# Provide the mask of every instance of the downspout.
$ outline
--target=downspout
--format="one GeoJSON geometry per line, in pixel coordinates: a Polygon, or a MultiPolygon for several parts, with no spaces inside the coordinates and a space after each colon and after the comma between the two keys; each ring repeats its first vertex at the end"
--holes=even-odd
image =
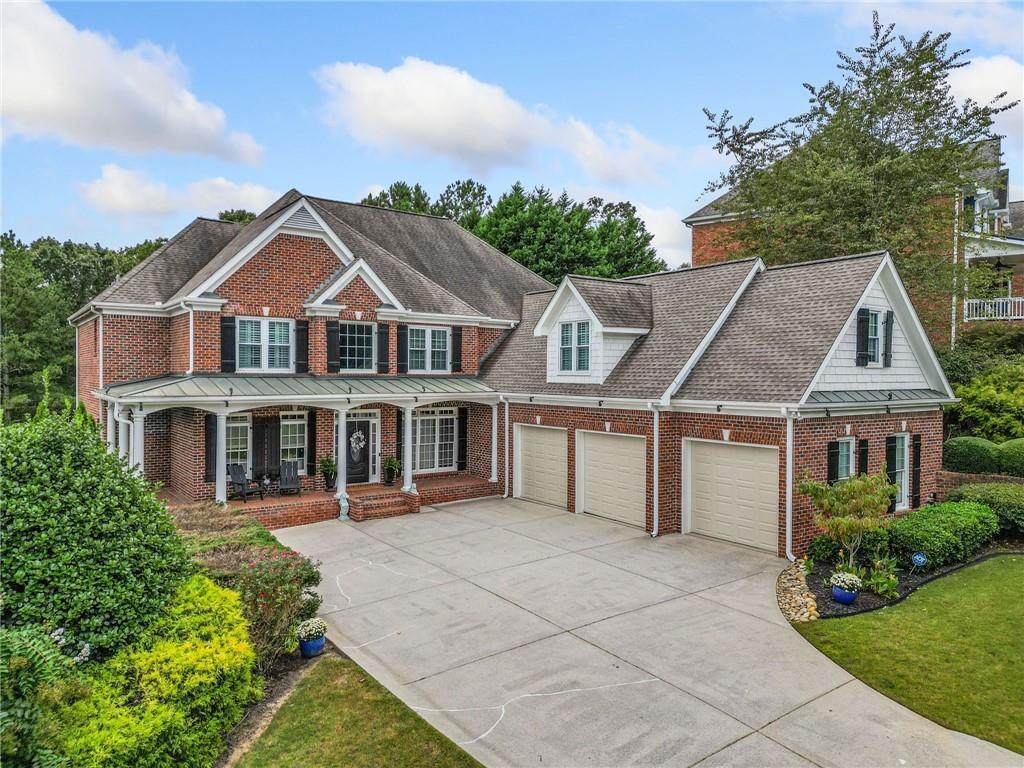
{"type": "Polygon", "coordinates": [[[192,375],[194,371],[194,308],[186,305],[183,299],[179,305],[184,309],[188,311],[189,317],[189,356],[188,369],[185,375],[192,375]]]}
{"type": "Polygon", "coordinates": [[[79,361],[79,336],[80,326],[75,324],[75,407],[78,408],[79,402],[79,370],[80,366],[79,361]]]}
{"type": "Polygon", "coordinates": [[[97,320],[98,324],[98,387],[102,388],[104,384],[104,332],[103,315],[100,313],[97,320]]]}
{"type": "Polygon", "coordinates": [[[653,415],[653,455],[652,478],[653,488],[652,515],[653,519],[651,537],[656,538],[659,533],[659,457],[660,441],[659,437],[660,423],[660,412],[652,401],[648,406],[653,415]]]}
{"type": "Polygon", "coordinates": [[[499,402],[504,403],[504,485],[503,498],[509,498],[509,478],[510,474],[509,465],[509,402],[503,395],[499,395],[499,402]]]}
{"type": "Polygon", "coordinates": [[[792,550],[793,481],[794,420],[793,412],[788,408],[784,408],[783,412],[786,418],[786,469],[785,473],[786,491],[785,495],[786,513],[785,517],[786,521],[786,556],[791,562],[797,560],[792,550]]]}

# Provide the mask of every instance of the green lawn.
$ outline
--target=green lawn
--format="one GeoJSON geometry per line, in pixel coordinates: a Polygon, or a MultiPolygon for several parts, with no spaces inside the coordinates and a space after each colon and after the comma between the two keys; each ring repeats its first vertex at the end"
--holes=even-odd
{"type": "Polygon", "coordinates": [[[1024,754],[1024,556],[1010,555],[990,559],[929,583],[899,605],[847,618],[816,621],[796,627],[809,641],[856,677],[898,702],[947,727],[973,735],[1024,754]]]}
{"type": "Polygon", "coordinates": [[[475,760],[427,723],[350,660],[328,656],[319,661],[275,715],[267,729],[238,764],[242,768],[293,766],[333,768],[337,766],[386,766],[393,768],[428,766],[480,766],[475,760]]]}

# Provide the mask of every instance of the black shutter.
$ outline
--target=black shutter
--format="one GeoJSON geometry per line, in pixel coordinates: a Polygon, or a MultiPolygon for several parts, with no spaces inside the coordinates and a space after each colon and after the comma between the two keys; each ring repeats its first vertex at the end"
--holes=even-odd
{"type": "Polygon", "coordinates": [[[860,367],[866,367],[868,364],[868,341],[869,319],[869,310],[865,308],[860,308],[857,314],[856,337],[857,348],[856,349],[856,365],[860,367]]]}
{"type": "Polygon", "coordinates": [[[457,470],[465,470],[467,466],[468,428],[468,408],[460,407],[457,411],[457,470]]]}
{"type": "Polygon", "coordinates": [[[205,467],[204,478],[205,482],[216,482],[216,475],[217,428],[216,415],[208,412],[205,416],[205,467]]]}
{"type": "Polygon", "coordinates": [[[839,462],[839,441],[830,441],[827,445],[827,480],[828,484],[833,484],[838,480],[839,462]]]}
{"type": "Polygon", "coordinates": [[[408,372],[408,326],[401,324],[397,328],[397,373],[402,374],[408,372]]]}
{"type": "Polygon", "coordinates": [[[377,327],[377,371],[380,375],[389,373],[389,334],[390,326],[386,324],[382,324],[377,327]]]}
{"type": "Polygon", "coordinates": [[[309,357],[309,320],[295,320],[295,369],[296,373],[308,373],[309,367],[308,363],[309,357]]]}
{"type": "Polygon", "coordinates": [[[265,438],[266,452],[265,459],[268,473],[276,477],[280,477],[280,459],[281,455],[280,442],[280,416],[272,416],[266,418],[266,440],[265,438]]]}
{"type": "Polygon", "coordinates": [[[462,372],[462,327],[456,326],[451,329],[451,371],[454,373],[462,372]]]}
{"type": "Polygon", "coordinates": [[[236,371],[237,360],[236,359],[236,330],[235,317],[231,316],[221,316],[221,371],[227,373],[232,373],[236,371]]]}
{"type": "Polygon", "coordinates": [[[269,465],[267,451],[268,417],[255,416],[252,420],[252,440],[253,454],[251,458],[253,478],[258,479],[265,474],[269,474],[269,465]]]}
{"type": "MultiPolygon", "coordinates": [[[[892,468],[896,463],[896,458],[898,453],[899,439],[895,436],[888,436],[886,439],[886,470],[889,482],[895,484],[896,474],[892,468]]],[[[894,496],[890,503],[889,510],[890,513],[895,511],[896,503],[894,496]]]]}
{"type": "Polygon", "coordinates": [[[404,437],[403,420],[404,422],[404,409],[400,408],[396,408],[396,425],[397,429],[396,440],[396,457],[400,463],[404,461],[404,453],[403,449],[404,437]]]}
{"type": "Polygon", "coordinates": [[[327,372],[336,372],[340,371],[340,335],[339,322],[335,320],[329,320],[326,324],[326,350],[327,372]]]}
{"type": "Polygon", "coordinates": [[[864,475],[869,474],[869,470],[868,439],[860,439],[858,442],[858,450],[859,454],[858,461],[858,474],[864,475]]]}
{"type": "Polygon", "coordinates": [[[892,344],[894,317],[894,311],[890,310],[886,312],[884,324],[884,349],[882,357],[883,363],[883,367],[890,367],[892,360],[892,344]]]}
{"type": "Polygon", "coordinates": [[[311,410],[307,412],[307,421],[306,434],[307,438],[306,455],[306,474],[309,476],[315,476],[317,467],[317,459],[316,452],[317,442],[316,438],[317,410],[311,410]]]}
{"type": "Polygon", "coordinates": [[[911,507],[916,509],[920,507],[921,456],[921,434],[914,434],[911,439],[911,460],[912,464],[911,485],[910,489],[911,495],[911,507]]]}

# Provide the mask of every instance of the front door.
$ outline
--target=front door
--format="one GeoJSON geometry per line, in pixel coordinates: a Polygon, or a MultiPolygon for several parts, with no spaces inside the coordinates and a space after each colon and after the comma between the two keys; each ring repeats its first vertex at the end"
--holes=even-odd
{"type": "Polygon", "coordinates": [[[357,420],[346,420],[346,441],[345,445],[347,466],[346,483],[367,483],[370,477],[371,423],[367,418],[357,420]]]}

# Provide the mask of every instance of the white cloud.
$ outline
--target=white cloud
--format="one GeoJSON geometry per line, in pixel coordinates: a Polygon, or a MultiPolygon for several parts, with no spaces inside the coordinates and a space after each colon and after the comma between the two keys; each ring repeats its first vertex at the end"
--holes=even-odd
{"type": "Polygon", "coordinates": [[[682,223],[683,213],[671,207],[658,208],[637,204],[638,213],[654,236],[653,243],[660,257],[665,260],[671,269],[691,262],[691,229],[682,223]]]}
{"type": "Polygon", "coordinates": [[[962,46],[962,41],[972,40],[1018,53],[1021,49],[1021,30],[1024,25],[1024,15],[1020,5],[989,2],[979,3],[945,3],[885,3],[881,4],[847,3],[842,5],[842,20],[847,27],[869,30],[872,10],[877,8],[882,23],[896,23],[896,32],[904,34],[922,33],[927,30],[952,33],[951,43],[954,48],[962,46]]]}
{"type": "Polygon", "coordinates": [[[604,182],[623,182],[656,177],[658,164],[672,153],[628,126],[608,125],[601,135],[589,125],[575,118],[559,119],[540,107],[528,108],[508,95],[500,86],[479,81],[463,70],[411,57],[389,70],[366,64],[340,62],[322,67],[313,74],[326,95],[325,114],[328,124],[348,130],[357,141],[385,149],[395,148],[409,152],[431,154],[455,160],[478,172],[523,161],[538,150],[553,149],[570,154],[594,178],[604,182]]]}
{"type": "Polygon", "coordinates": [[[255,184],[239,184],[219,177],[200,180],[189,184],[181,190],[176,190],[139,172],[126,169],[114,164],[102,165],[101,177],[80,186],[81,197],[92,207],[100,212],[128,216],[161,216],[182,212],[213,216],[220,210],[238,208],[259,212],[277,198],[277,194],[266,188],[255,184]]]}
{"type": "MultiPolygon", "coordinates": [[[[969,97],[984,105],[1000,92],[1007,91],[1006,101],[1024,100],[1024,64],[1005,55],[998,55],[991,57],[975,57],[970,65],[954,71],[950,76],[950,84],[953,95],[962,100],[969,97]]],[[[1018,105],[1012,109],[1002,113],[995,118],[995,126],[998,132],[1005,135],[1018,146],[1024,138],[1024,106],[1018,105]]]]}
{"type": "Polygon", "coordinates": [[[249,134],[228,131],[222,108],[199,100],[186,86],[186,70],[177,55],[145,41],[130,49],[122,49],[115,40],[87,30],[79,30],[42,2],[4,2],[3,105],[5,131],[32,137],[54,137],[72,144],[134,152],[166,151],[171,153],[210,155],[253,164],[261,159],[263,150],[249,134]]]}

